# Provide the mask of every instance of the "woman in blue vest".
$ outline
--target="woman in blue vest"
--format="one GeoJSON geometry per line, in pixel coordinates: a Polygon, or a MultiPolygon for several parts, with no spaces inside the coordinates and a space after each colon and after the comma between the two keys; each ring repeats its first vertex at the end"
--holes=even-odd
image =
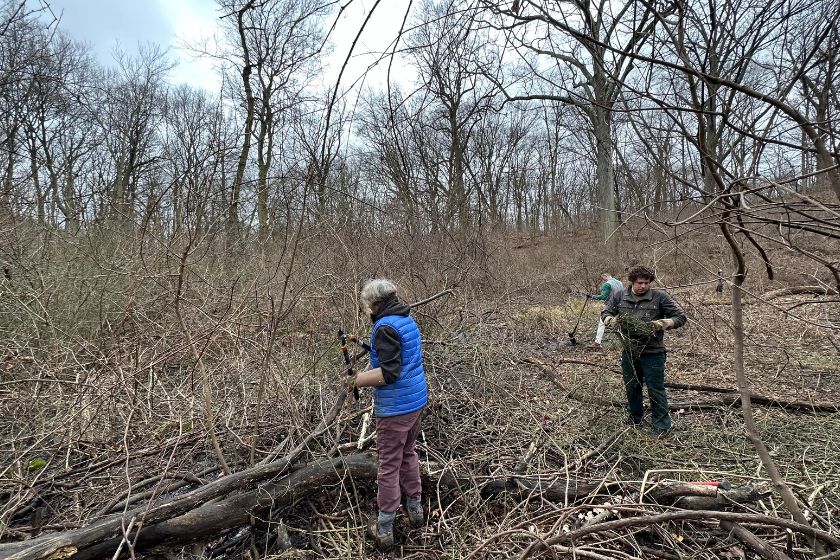
{"type": "Polygon", "coordinates": [[[363,285],[360,295],[362,305],[370,314],[373,327],[371,334],[371,369],[349,378],[348,387],[373,387],[378,457],[378,517],[371,520],[368,531],[382,551],[393,547],[394,541],[393,528],[396,512],[400,504],[400,487],[406,495],[406,507],[411,525],[418,528],[425,522],[421,498],[419,459],[414,445],[420,430],[420,416],[428,401],[423,362],[421,336],[417,325],[410,315],[410,308],[397,297],[395,284],[386,279],[371,279],[363,285]]]}

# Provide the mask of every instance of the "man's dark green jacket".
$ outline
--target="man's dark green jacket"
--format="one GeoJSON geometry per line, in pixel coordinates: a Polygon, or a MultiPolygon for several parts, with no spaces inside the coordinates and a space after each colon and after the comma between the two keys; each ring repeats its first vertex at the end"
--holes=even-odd
{"type": "MultiPolygon", "coordinates": [[[[631,287],[626,287],[619,297],[610,297],[607,302],[601,315],[602,319],[608,316],[619,316],[625,314],[629,314],[647,322],[666,318],[674,320],[674,328],[678,328],[684,325],[687,320],[682,310],[676,303],[664,290],[650,289],[644,294],[640,296],[634,294],[631,287]]],[[[652,354],[665,352],[664,337],[664,331],[657,331],[654,335],[648,338],[643,347],[642,354],[652,354]]]]}

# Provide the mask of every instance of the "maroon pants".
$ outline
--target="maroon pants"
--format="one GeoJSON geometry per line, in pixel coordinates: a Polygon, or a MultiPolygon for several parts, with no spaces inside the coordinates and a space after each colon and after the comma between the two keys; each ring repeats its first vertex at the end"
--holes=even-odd
{"type": "Polygon", "coordinates": [[[376,418],[377,447],[379,459],[377,480],[378,484],[377,502],[379,510],[385,512],[396,512],[400,504],[400,486],[408,497],[420,495],[421,489],[419,459],[415,449],[415,443],[420,430],[421,409],[411,413],[390,417],[376,418]]]}

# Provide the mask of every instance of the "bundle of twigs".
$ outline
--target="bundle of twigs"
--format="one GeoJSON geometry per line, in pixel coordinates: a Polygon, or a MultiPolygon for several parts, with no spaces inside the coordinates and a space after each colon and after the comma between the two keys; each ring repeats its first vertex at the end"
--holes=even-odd
{"type": "Polygon", "coordinates": [[[622,314],[617,317],[617,325],[615,328],[622,348],[633,356],[639,355],[656,332],[652,324],[631,314],[622,314]]]}

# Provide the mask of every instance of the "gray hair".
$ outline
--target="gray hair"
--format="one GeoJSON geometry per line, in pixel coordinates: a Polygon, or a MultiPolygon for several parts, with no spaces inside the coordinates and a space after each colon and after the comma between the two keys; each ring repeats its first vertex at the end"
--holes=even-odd
{"type": "Polygon", "coordinates": [[[396,294],[397,290],[393,282],[387,279],[376,278],[367,280],[363,284],[360,293],[360,299],[363,307],[373,309],[387,299],[396,294]]]}

